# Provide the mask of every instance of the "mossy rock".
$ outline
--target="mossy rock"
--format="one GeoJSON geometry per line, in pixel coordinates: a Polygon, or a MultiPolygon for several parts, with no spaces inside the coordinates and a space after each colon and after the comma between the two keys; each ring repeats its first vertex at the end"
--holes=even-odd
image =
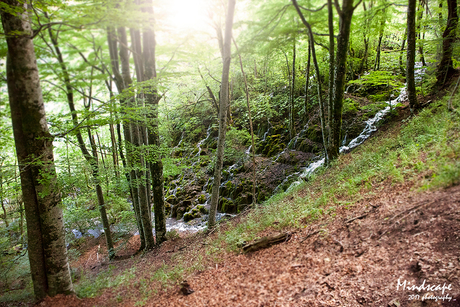
{"type": "Polygon", "coordinates": [[[197,209],[195,208],[190,211],[184,214],[184,221],[187,222],[188,222],[194,219],[199,218],[202,216],[200,211],[197,209]]]}
{"type": "Polygon", "coordinates": [[[203,214],[208,214],[209,212],[206,208],[206,207],[202,205],[198,205],[197,207],[196,205],[196,209],[200,210],[198,211],[201,212],[203,214]]]}
{"type": "Polygon", "coordinates": [[[198,200],[197,200],[199,204],[204,204],[206,201],[206,196],[205,194],[201,194],[198,198],[198,200]]]}
{"type": "Polygon", "coordinates": [[[263,190],[261,191],[257,194],[257,202],[260,203],[261,203],[266,200],[268,195],[270,195],[266,192],[268,191],[263,190]]]}
{"type": "Polygon", "coordinates": [[[306,137],[313,142],[322,143],[322,134],[320,126],[316,125],[313,125],[307,129],[306,133],[306,137]]]}
{"type": "Polygon", "coordinates": [[[316,143],[307,138],[306,138],[297,143],[296,150],[304,152],[318,153],[323,150],[322,149],[321,143],[316,143]]]}
{"type": "Polygon", "coordinates": [[[220,189],[220,190],[219,194],[223,197],[227,197],[231,195],[234,189],[234,185],[231,181],[227,181],[220,189]]]}
{"type": "Polygon", "coordinates": [[[220,212],[225,213],[236,213],[237,209],[237,207],[232,200],[222,197],[219,202],[220,212]]]}
{"type": "Polygon", "coordinates": [[[178,207],[176,211],[176,219],[179,220],[184,216],[185,212],[187,212],[187,208],[182,207],[178,207]]]}
{"type": "Polygon", "coordinates": [[[172,208],[172,206],[169,202],[165,201],[164,203],[165,209],[165,214],[166,216],[170,216],[172,208]]]}
{"type": "Polygon", "coordinates": [[[175,205],[177,203],[177,199],[175,195],[170,195],[166,198],[166,202],[172,205],[175,205]]]}

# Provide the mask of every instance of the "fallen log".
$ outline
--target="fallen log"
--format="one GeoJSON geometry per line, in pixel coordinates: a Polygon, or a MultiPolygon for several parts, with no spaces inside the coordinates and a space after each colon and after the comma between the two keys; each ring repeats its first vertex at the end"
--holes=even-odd
{"type": "Polygon", "coordinates": [[[254,252],[261,249],[267,248],[273,245],[288,241],[291,235],[290,233],[282,233],[274,236],[264,237],[252,243],[246,244],[248,245],[243,246],[243,250],[245,253],[254,252]]]}

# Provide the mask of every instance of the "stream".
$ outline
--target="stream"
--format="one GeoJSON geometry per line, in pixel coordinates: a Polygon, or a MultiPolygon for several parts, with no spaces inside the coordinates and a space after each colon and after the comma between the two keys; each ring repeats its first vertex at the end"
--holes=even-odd
{"type": "MultiPolygon", "coordinates": [[[[376,124],[384,118],[397,104],[407,100],[406,86],[401,89],[399,96],[388,102],[386,107],[378,112],[371,118],[366,121],[366,126],[360,134],[346,145],[340,146],[339,153],[346,153],[360,145],[367,139],[377,130],[376,124]]],[[[324,156],[317,156],[308,166],[301,168],[301,170],[286,177],[280,185],[274,190],[273,195],[285,190],[289,191],[306,180],[319,168],[324,165],[325,161],[324,156]],[[289,185],[286,190],[287,183],[289,185]]],[[[208,215],[206,214],[199,218],[194,219],[188,222],[184,222],[184,219],[177,220],[173,218],[167,218],[166,223],[167,231],[188,232],[196,232],[205,229],[207,226],[208,215]]],[[[309,127],[305,126],[303,130],[291,140],[283,151],[274,158],[275,162],[285,152],[292,149],[303,131],[309,127]]],[[[97,239],[104,231],[101,223],[94,229],[90,229],[86,232],[97,239]]],[[[421,81],[425,70],[420,63],[416,63],[415,77],[417,82],[421,81]]],[[[226,180],[222,180],[222,186],[234,177],[233,171],[237,168],[238,162],[226,169],[228,175],[226,180]]],[[[211,126],[209,126],[206,137],[197,144],[198,152],[194,155],[199,159],[201,152],[201,145],[209,139],[211,132],[211,126]]],[[[206,188],[212,178],[204,185],[202,193],[206,196],[206,202],[202,205],[209,210],[210,204],[210,194],[206,192],[206,188]]],[[[216,220],[229,219],[236,215],[221,213],[217,213],[216,220]]],[[[77,239],[82,236],[80,231],[73,229],[72,231],[77,239]]],[[[271,123],[262,138],[265,140],[271,128],[271,123]]],[[[246,156],[250,156],[251,146],[245,152],[246,156]]],[[[118,230],[114,226],[113,231],[118,230]]],[[[139,235],[137,231],[134,235],[139,235]]],[[[154,219],[152,213],[152,221],[154,219]]]]}

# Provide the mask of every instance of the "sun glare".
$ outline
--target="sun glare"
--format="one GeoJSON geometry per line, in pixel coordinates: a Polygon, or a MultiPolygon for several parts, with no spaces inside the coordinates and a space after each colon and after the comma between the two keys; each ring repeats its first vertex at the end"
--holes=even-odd
{"type": "Polygon", "coordinates": [[[205,0],[168,0],[168,15],[166,18],[170,26],[178,29],[179,30],[188,30],[203,31],[209,28],[207,9],[206,5],[205,0]]]}

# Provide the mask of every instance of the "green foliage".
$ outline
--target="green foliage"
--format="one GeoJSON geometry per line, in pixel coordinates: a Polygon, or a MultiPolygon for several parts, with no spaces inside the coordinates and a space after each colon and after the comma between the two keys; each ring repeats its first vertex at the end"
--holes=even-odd
{"type": "Polygon", "coordinates": [[[177,230],[173,229],[169,231],[167,231],[166,236],[167,240],[169,240],[173,241],[180,238],[179,233],[178,234],[177,230]]]}
{"type": "Polygon", "coordinates": [[[100,272],[97,276],[89,276],[83,273],[80,282],[75,285],[75,290],[76,294],[80,297],[93,297],[100,293],[101,290],[105,288],[116,287],[121,285],[125,285],[133,280],[136,276],[136,271],[135,267],[128,269],[124,272],[115,274],[113,271],[114,266],[109,266],[109,268],[100,272]]]}
{"type": "MultiPolygon", "coordinates": [[[[400,133],[395,136],[383,136],[369,140],[351,153],[352,157],[345,164],[335,160],[328,170],[328,176],[322,176],[326,169],[320,170],[307,182],[297,186],[291,190],[274,196],[262,206],[250,212],[239,224],[220,235],[219,240],[227,242],[232,249],[237,249],[241,242],[254,239],[257,234],[268,227],[273,227],[274,220],[279,223],[274,227],[297,226],[300,220],[311,220],[327,212],[333,212],[337,206],[344,206],[348,207],[369,193],[374,193],[375,186],[382,182],[387,181],[393,184],[410,181],[414,181],[419,188],[426,189],[451,186],[460,182],[460,165],[458,158],[460,154],[460,124],[458,112],[447,112],[446,98],[441,101],[421,111],[418,116],[408,119],[400,133]],[[342,203],[336,200],[340,197],[346,197],[349,201],[342,203]],[[304,197],[299,197],[296,192],[302,189],[304,197]],[[420,182],[420,174],[424,178],[420,182]]],[[[460,107],[460,95],[456,95],[454,108],[460,107]]]]}

